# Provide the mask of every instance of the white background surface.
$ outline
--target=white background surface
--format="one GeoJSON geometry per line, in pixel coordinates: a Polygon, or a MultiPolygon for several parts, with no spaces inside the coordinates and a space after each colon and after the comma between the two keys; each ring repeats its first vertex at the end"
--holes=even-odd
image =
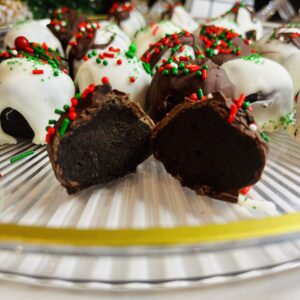
{"type": "Polygon", "coordinates": [[[196,284],[191,288],[186,289],[182,288],[165,290],[157,290],[153,292],[132,292],[130,293],[122,291],[115,292],[78,290],[72,289],[50,288],[41,286],[29,285],[15,282],[3,279],[0,280],[0,299],[11,300],[54,300],[94,300],[98,299],[105,300],[171,300],[179,300],[183,299],[194,300],[198,300],[202,299],[209,300],[220,299],[224,300],[228,299],[233,300],[237,299],[241,300],[264,300],[268,299],[277,300],[296,300],[300,299],[300,286],[299,282],[300,276],[300,267],[298,266],[291,270],[281,271],[261,277],[250,279],[246,279],[235,282],[224,284],[212,285],[208,287],[201,287],[196,284]]]}

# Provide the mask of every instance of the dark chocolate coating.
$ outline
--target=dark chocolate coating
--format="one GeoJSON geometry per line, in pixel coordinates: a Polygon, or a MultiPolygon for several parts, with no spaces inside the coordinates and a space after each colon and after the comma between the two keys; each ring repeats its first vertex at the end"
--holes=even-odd
{"type": "MultiPolygon", "coordinates": [[[[141,108],[130,100],[128,95],[115,90],[111,91],[110,86],[106,85],[96,87],[94,92],[91,94],[76,107],[77,119],[71,123],[67,132],[61,137],[56,129],[56,133],[47,147],[49,155],[56,177],[67,190],[70,194],[75,193],[95,184],[103,184],[122,177],[130,173],[135,171],[137,166],[142,162],[151,154],[150,147],[151,131],[154,124],[147,115],[143,112],[141,108]]],[[[60,126],[67,114],[63,114],[55,126],[57,130],[60,126]]]]}
{"type": "Polygon", "coordinates": [[[149,111],[151,118],[156,122],[160,121],[162,118],[178,104],[184,102],[185,98],[196,92],[200,87],[206,97],[209,93],[221,92],[228,97],[234,97],[235,88],[228,78],[224,70],[209,59],[206,58],[201,60],[200,59],[184,62],[185,65],[192,64],[197,64],[202,68],[203,64],[208,66],[207,77],[205,80],[197,76],[195,72],[185,75],[184,75],[183,70],[179,70],[178,75],[174,76],[170,74],[166,77],[163,73],[158,71],[154,76],[149,89],[146,100],[146,105],[149,111]]]}
{"type": "Polygon", "coordinates": [[[300,49],[300,36],[292,32],[281,32],[279,31],[283,28],[295,28],[300,29],[300,24],[295,24],[291,25],[284,25],[279,27],[274,30],[274,37],[275,39],[279,39],[282,37],[285,43],[291,43],[299,49],[300,49]]]}
{"type": "MultiPolygon", "coordinates": [[[[151,46],[146,52],[142,55],[141,60],[150,64],[151,70],[156,65],[165,54],[168,50],[172,50],[174,46],[189,46],[193,48],[196,54],[197,50],[203,49],[203,43],[197,37],[192,34],[182,31],[183,32],[172,34],[174,35],[167,36],[151,46]]],[[[172,56],[181,52],[178,50],[172,54],[172,56]]]]}
{"type": "Polygon", "coordinates": [[[34,133],[30,126],[24,117],[18,112],[17,111],[10,108],[6,108],[1,112],[0,119],[1,126],[4,132],[16,138],[32,139],[34,137],[34,133]]]}
{"type": "MultiPolygon", "coordinates": [[[[208,56],[215,64],[221,65],[226,62],[230,60],[237,59],[242,58],[240,57],[251,55],[256,52],[254,47],[248,42],[236,33],[229,29],[223,28],[217,26],[211,25],[205,26],[207,25],[202,25],[199,37],[201,41],[203,38],[207,38],[210,42],[214,44],[217,38],[217,37],[206,32],[208,29],[213,28],[217,31],[223,31],[223,36],[225,32],[226,33],[233,34],[234,36],[231,40],[227,39],[223,40],[227,45],[229,40],[231,44],[227,49],[232,50],[239,48],[240,50],[239,54],[229,51],[229,53],[223,53],[213,54],[212,56],[208,56]]],[[[203,42],[203,50],[207,50],[207,48],[203,42]]],[[[218,37],[219,40],[222,40],[222,38],[218,37]]],[[[216,49],[215,45],[212,49],[216,49]]]]}
{"type": "Polygon", "coordinates": [[[59,13],[55,10],[52,15],[50,24],[47,25],[48,27],[52,32],[60,41],[64,50],[66,49],[70,40],[77,30],[77,26],[82,22],[86,22],[88,20],[87,17],[77,10],[70,8],[66,8],[63,12],[59,13]],[[61,29],[57,31],[55,27],[57,21],[64,21],[66,22],[66,26],[61,27],[61,29]]]}
{"type": "Polygon", "coordinates": [[[227,122],[232,102],[219,94],[214,94],[212,99],[195,102],[187,101],[177,106],[154,128],[152,136],[152,143],[154,156],[163,163],[167,171],[173,176],[180,181],[182,185],[190,188],[200,195],[206,195],[218,199],[231,202],[237,202],[240,189],[256,183],[261,177],[267,158],[268,147],[258,132],[250,131],[248,122],[253,118],[240,108],[233,123],[227,122]]]}

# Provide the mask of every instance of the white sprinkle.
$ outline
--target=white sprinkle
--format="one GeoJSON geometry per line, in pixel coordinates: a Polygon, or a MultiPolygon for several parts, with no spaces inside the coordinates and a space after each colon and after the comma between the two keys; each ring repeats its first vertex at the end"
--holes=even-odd
{"type": "Polygon", "coordinates": [[[279,39],[279,41],[284,42],[284,40],[285,40],[283,36],[280,36],[279,39]]]}
{"type": "Polygon", "coordinates": [[[257,127],[255,123],[253,123],[249,125],[249,129],[252,131],[257,131],[257,127]]]}
{"type": "Polygon", "coordinates": [[[66,24],[66,21],[62,21],[61,24],[62,26],[66,26],[67,22],[66,24]]]}
{"type": "Polygon", "coordinates": [[[219,54],[219,50],[217,49],[215,49],[213,53],[215,54],[213,55],[218,55],[219,54]]]}
{"type": "Polygon", "coordinates": [[[55,27],[54,27],[56,31],[59,31],[60,30],[60,26],[59,25],[55,25],[55,27]]]}
{"type": "Polygon", "coordinates": [[[12,50],[11,52],[15,57],[18,53],[18,51],[16,50],[12,50]]]}
{"type": "Polygon", "coordinates": [[[86,28],[89,29],[91,28],[91,25],[89,24],[87,24],[86,28]]]}
{"type": "Polygon", "coordinates": [[[213,96],[210,92],[207,96],[207,99],[212,99],[213,97],[213,96]]]}
{"type": "Polygon", "coordinates": [[[85,27],[81,27],[80,30],[81,32],[85,32],[86,31],[85,27]]]}

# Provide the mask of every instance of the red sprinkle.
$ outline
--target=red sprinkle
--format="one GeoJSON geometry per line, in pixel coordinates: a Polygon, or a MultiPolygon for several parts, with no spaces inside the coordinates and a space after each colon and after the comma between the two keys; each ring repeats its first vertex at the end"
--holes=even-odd
{"type": "Polygon", "coordinates": [[[202,71],[202,79],[204,79],[204,81],[207,77],[207,71],[208,70],[204,69],[202,71]]]}
{"type": "Polygon", "coordinates": [[[237,105],[233,104],[232,103],[230,113],[228,117],[227,122],[231,124],[232,123],[234,122],[238,109],[237,105]]]}
{"type": "Polygon", "coordinates": [[[152,34],[154,37],[159,29],[159,26],[156,26],[152,32],[152,34]]]}
{"type": "Polygon", "coordinates": [[[198,97],[196,93],[192,93],[194,94],[190,95],[190,99],[194,101],[197,101],[198,99],[198,97]]]}
{"type": "Polygon", "coordinates": [[[71,102],[73,106],[77,106],[78,105],[78,101],[74,96],[72,99],[71,97],[71,102]]]}
{"type": "Polygon", "coordinates": [[[102,54],[104,55],[104,57],[110,58],[114,58],[114,54],[112,53],[106,52],[102,54]]]}
{"type": "Polygon", "coordinates": [[[42,70],[32,70],[32,74],[37,75],[42,74],[45,72],[42,70]]]}
{"type": "Polygon", "coordinates": [[[55,132],[55,128],[53,127],[49,127],[48,129],[48,133],[49,135],[53,135],[55,132]]]}
{"type": "Polygon", "coordinates": [[[134,83],[136,79],[134,77],[130,77],[130,82],[133,83],[134,83]]]}
{"type": "Polygon", "coordinates": [[[122,59],[118,59],[117,62],[118,65],[122,65],[122,59]]]}
{"type": "Polygon", "coordinates": [[[108,84],[109,83],[109,79],[106,77],[102,77],[102,79],[101,80],[103,84],[108,84]]]}
{"type": "Polygon", "coordinates": [[[77,118],[77,116],[76,112],[72,111],[70,113],[69,111],[68,118],[73,121],[77,118]]]}
{"type": "Polygon", "coordinates": [[[247,193],[250,191],[252,187],[252,185],[245,187],[240,190],[240,193],[243,195],[249,194],[247,193]]]}
{"type": "Polygon", "coordinates": [[[50,134],[46,134],[46,138],[45,139],[46,143],[50,143],[51,139],[51,135],[50,134]]]}
{"type": "Polygon", "coordinates": [[[84,61],[87,61],[89,59],[87,55],[86,54],[83,58],[84,61]]]}

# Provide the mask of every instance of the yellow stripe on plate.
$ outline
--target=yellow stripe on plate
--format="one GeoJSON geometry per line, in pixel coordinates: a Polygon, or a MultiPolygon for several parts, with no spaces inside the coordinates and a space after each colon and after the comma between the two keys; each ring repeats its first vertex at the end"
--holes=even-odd
{"type": "Polygon", "coordinates": [[[300,231],[300,213],[294,213],[276,217],[270,217],[262,219],[248,220],[223,224],[216,224],[200,226],[165,228],[137,229],[129,229],[111,230],[98,228],[98,229],[55,228],[13,225],[9,224],[0,224],[0,243],[9,242],[42,245],[45,246],[135,246],[154,246],[159,245],[163,246],[211,243],[216,242],[236,241],[246,239],[276,236],[300,231]]]}

